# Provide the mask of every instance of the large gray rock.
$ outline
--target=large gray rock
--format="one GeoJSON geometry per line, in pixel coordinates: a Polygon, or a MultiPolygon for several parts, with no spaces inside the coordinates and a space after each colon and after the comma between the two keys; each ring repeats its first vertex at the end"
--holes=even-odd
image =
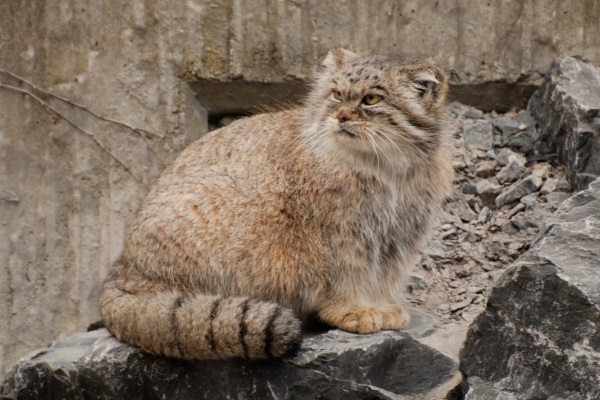
{"type": "Polygon", "coordinates": [[[460,355],[460,369],[465,374],[470,385],[466,399],[473,400],[496,398],[517,399],[600,399],[600,180],[595,180],[589,188],[568,199],[548,222],[545,234],[505,272],[491,293],[486,309],[470,326],[465,343],[460,355]],[[497,393],[492,397],[486,397],[490,393],[497,393]]]}
{"type": "Polygon", "coordinates": [[[580,60],[572,57],[565,57],[554,61],[543,83],[535,92],[529,102],[528,109],[538,122],[538,128],[542,143],[548,144],[551,151],[557,151],[561,162],[567,166],[569,182],[577,189],[582,189],[600,174],[600,74],[595,67],[580,60]]]}
{"type": "Polygon", "coordinates": [[[414,339],[428,329],[405,332],[385,331],[370,335],[357,335],[335,330],[305,338],[301,351],[295,358],[281,361],[253,362],[240,360],[188,362],[152,356],[117,340],[104,329],[74,335],[30,354],[8,371],[0,391],[0,398],[20,400],[50,398],[75,400],[80,399],[224,399],[439,399],[454,385],[458,374],[456,362],[414,339]]]}

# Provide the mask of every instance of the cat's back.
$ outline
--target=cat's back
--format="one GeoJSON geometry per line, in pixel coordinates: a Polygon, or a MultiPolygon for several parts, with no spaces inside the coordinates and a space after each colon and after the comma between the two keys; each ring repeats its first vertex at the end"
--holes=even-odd
{"type": "Polygon", "coordinates": [[[164,173],[159,183],[167,183],[174,178],[200,178],[216,168],[226,169],[231,172],[236,169],[247,168],[247,164],[261,165],[269,159],[276,157],[293,149],[299,133],[301,114],[300,109],[292,109],[283,111],[260,114],[239,119],[224,127],[209,133],[186,148],[169,169],[164,173]]]}
{"type": "MultiPolygon", "coordinates": [[[[320,174],[314,170],[328,167],[310,158],[310,152],[306,150],[299,132],[301,121],[301,109],[262,114],[240,119],[225,127],[211,132],[190,145],[161,176],[145,200],[129,229],[126,252],[138,260],[148,250],[149,239],[178,244],[171,247],[202,260],[218,248],[255,248],[260,244],[252,242],[258,237],[264,238],[296,222],[297,207],[303,207],[295,202],[294,212],[290,212],[289,193],[312,189],[301,187],[314,185],[320,174]]],[[[145,265],[160,266],[156,261],[147,261],[145,265]]]]}

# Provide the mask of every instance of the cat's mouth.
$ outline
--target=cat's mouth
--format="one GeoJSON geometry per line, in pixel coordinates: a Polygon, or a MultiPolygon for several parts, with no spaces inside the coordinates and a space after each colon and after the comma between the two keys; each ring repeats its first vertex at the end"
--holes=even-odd
{"type": "Polygon", "coordinates": [[[353,132],[351,128],[346,126],[340,125],[338,127],[338,133],[339,133],[344,136],[352,138],[356,138],[357,136],[357,134],[353,132]]]}

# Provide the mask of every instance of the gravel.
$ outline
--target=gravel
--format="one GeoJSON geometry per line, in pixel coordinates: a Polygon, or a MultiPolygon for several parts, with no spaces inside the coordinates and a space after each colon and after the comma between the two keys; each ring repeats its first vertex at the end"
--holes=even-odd
{"type": "Polygon", "coordinates": [[[570,194],[571,188],[565,177],[565,168],[553,157],[540,154],[535,123],[527,111],[499,115],[494,112],[490,114],[454,102],[450,107],[458,120],[456,138],[457,151],[454,162],[456,173],[453,191],[448,200],[439,224],[422,256],[409,285],[408,301],[415,306],[436,313],[442,323],[469,323],[484,309],[489,291],[494,282],[521,254],[527,250],[544,228],[544,222],[570,194]]]}

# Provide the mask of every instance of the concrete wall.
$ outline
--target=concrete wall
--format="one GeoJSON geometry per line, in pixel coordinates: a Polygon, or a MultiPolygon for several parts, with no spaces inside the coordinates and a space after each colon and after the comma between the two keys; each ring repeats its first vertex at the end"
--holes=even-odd
{"type": "Polygon", "coordinates": [[[446,69],[456,84],[485,84],[493,81],[536,82],[556,56],[582,54],[600,66],[600,3],[593,0],[482,1],[476,0],[433,1],[409,0],[195,0],[177,1],[135,0],[124,2],[104,0],[0,1],[0,373],[24,354],[56,338],[79,331],[98,319],[97,302],[100,285],[112,260],[117,257],[122,245],[124,225],[150,184],[183,147],[206,130],[206,99],[235,99],[242,95],[240,109],[269,99],[256,91],[257,82],[276,82],[288,88],[300,87],[316,73],[319,58],[331,47],[348,46],[434,61],[446,69]],[[242,91],[211,86],[212,81],[253,82],[242,91]]]}

